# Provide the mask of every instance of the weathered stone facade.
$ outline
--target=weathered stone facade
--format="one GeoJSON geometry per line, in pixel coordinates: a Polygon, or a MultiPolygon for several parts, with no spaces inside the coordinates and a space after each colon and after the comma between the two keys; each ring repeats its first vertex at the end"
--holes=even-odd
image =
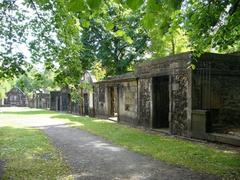
{"type": "Polygon", "coordinates": [[[198,109],[202,114],[204,109],[207,115],[201,116],[206,118],[202,124],[206,123],[206,127],[201,129],[208,129],[218,123],[224,126],[239,126],[240,114],[240,57],[235,55],[204,54],[197,62],[195,71],[188,67],[193,61],[191,53],[184,53],[144,63],[137,66],[135,72],[111,78],[94,84],[94,108],[97,115],[111,116],[110,111],[111,97],[109,93],[112,86],[116,89],[115,94],[116,98],[118,117],[118,121],[137,126],[141,126],[147,128],[160,128],[167,129],[172,134],[183,136],[192,137],[195,126],[192,116],[194,112],[194,118],[198,109]]]}
{"type": "Polygon", "coordinates": [[[129,74],[125,75],[116,77],[113,79],[109,78],[109,79],[105,81],[97,82],[94,85],[94,104],[95,112],[97,116],[112,117],[117,117],[118,121],[121,122],[131,124],[137,124],[137,92],[138,88],[137,81],[134,75],[135,74],[129,74]]]}
{"type": "Polygon", "coordinates": [[[32,96],[33,97],[28,97],[28,107],[33,108],[47,109],[50,108],[50,93],[40,90],[35,92],[34,92],[32,96]]]}
{"type": "Polygon", "coordinates": [[[136,80],[132,80],[128,82],[121,82],[119,86],[119,113],[118,118],[119,116],[119,122],[123,122],[131,124],[138,125],[136,119],[137,121],[137,91],[138,89],[136,80]]]}
{"type": "Polygon", "coordinates": [[[3,105],[8,107],[10,106],[14,106],[23,107],[27,106],[27,98],[25,94],[20,89],[16,87],[15,87],[10,90],[10,91],[6,93],[6,98],[4,99],[4,103],[3,105]]]}
{"type": "Polygon", "coordinates": [[[152,101],[151,94],[151,86],[152,80],[149,78],[142,79],[144,78],[140,79],[139,80],[139,85],[138,83],[139,91],[139,97],[141,97],[142,98],[138,98],[138,106],[139,104],[138,112],[139,116],[138,117],[138,125],[149,128],[151,127],[151,99],[152,101]]]}
{"type": "Polygon", "coordinates": [[[189,78],[187,74],[186,73],[182,73],[180,74],[176,74],[172,76],[171,75],[172,82],[171,86],[172,86],[171,94],[171,98],[172,102],[170,103],[171,109],[171,114],[170,112],[171,120],[170,127],[173,134],[181,135],[186,136],[188,135],[188,125],[189,127],[188,120],[188,116],[189,112],[187,112],[192,110],[188,108],[188,95],[189,97],[188,90],[189,78]]]}
{"type": "Polygon", "coordinates": [[[58,111],[62,111],[67,112],[70,110],[70,95],[68,91],[69,90],[63,90],[61,91],[51,91],[50,94],[50,110],[58,111]]]}
{"type": "Polygon", "coordinates": [[[85,89],[84,87],[81,87],[81,100],[82,99],[79,103],[80,108],[80,112],[78,112],[82,115],[85,115],[94,116],[95,112],[94,112],[93,89],[93,83],[96,82],[96,78],[95,77],[90,71],[86,71],[83,76],[81,80],[80,85],[81,86],[81,84],[85,84],[86,85],[85,89]]]}
{"type": "Polygon", "coordinates": [[[202,57],[202,61],[199,61],[198,65],[198,69],[193,72],[193,109],[200,109],[207,110],[207,121],[208,125],[207,130],[209,132],[223,132],[230,128],[240,127],[240,68],[240,57],[232,55],[224,55],[210,54],[202,57]]]}

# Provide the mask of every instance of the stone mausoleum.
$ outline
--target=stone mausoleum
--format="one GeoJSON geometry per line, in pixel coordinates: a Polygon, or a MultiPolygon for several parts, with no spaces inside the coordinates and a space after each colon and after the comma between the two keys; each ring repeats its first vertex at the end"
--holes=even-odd
{"type": "Polygon", "coordinates": [[[49,109],[50,107],[50,94],[49,92],[45,90],[40,89],[36,91],[35,91],[32,96],[28,98],[28,105],[30,108],[34,108],[49,109]]]}
{"type": "MultiPolygon", "coordinates": [[[[191,52],[188,52],[142,63],[137,66],[134,72],[129,73],[107,79],[94,84],[94,106],[96,116],[115,117],[118,122],[125,123],[150,129],[154,129],[170,133],[170,134],[195,138],[225,141],[224,137],[219,137],[214,133],[221,134],[230,132],[240,128],[240,55],[225,55],[208,53],[204,54],[196,60],[193,57],[191,52]],[[188,67],[192,64],[195,64],[195,69],[188,67]]],[[[233,139],[232,144],[239,143],[239,139],[233,139]]]]}
{"type": "Polygon", "coordinates": [[[27,98],[24,92],[17,87],[15,87],[10,90],[10,91],[6,93],[6,98],[4,100],[4,104],[3,102],[2,106],[10,107],[14,106],[19,107],[23,107],[27,106],[28,100],[27,102],[27,98]]]}
{"type": "Polygon", "coordinates": [[[50,110],[69,112],[75,114],[83,115],[94,116],[95,112],[94,113],[93,93],[93,83],[97,81],[95,77],[90,71],[86,71],[79,82],[79,97],[80,97],[78,101],[74,101],[70,91],[68,88],[64,88],[59,91],[51,91],[50,94],[50,110]]]}
{"type": "Polygon", "coordinates": [[[71,99],[69,90],[68,88],[64,88],[59,91],[51,91],[50,94],[50,110],[66,112],[68,112],[70,108],[71,99]]]}

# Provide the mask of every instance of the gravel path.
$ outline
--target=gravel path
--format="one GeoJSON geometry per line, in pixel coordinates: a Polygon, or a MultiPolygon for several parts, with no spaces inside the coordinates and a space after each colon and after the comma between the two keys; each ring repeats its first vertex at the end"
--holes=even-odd
{"type": "Polygon", "coordinates": [[[192,179],[196,180],[205,179],[218,179],[213,176],[193,172],[187,169],[170,165],[153,159],[153,158],[129,151],[124,148],[114,145],[101,138],[78,129],[61,125],[59,126],[53,125],[48,127],[43,128],[43,131],[51,138],[54,145],[61,150],[65,160],[70,164],[74,173],[74,177],[77,179],[125,179],[150,179],[173,180],[183,180],[192,179]]]}
{"type": "MultiPolygon", "coordinates": [[[[63,157],[72,169],[73,176],[77,179],[97,180],[102,179],[106,180],[111,179],[129,179],[133,180],[148,179],[152,180],[156,179],[167,180],[187,180],[191,179],[195,180],[208,179],[217,179],[215,176],[197,173],[186,168],[169,165],[161,161],[155,160],[151,157],[142,155],[129,151],[125,148],[114,145],[104,139],[81,130],[77,128],[71,127],[62,121],[58,121],[50,118],[51,117],[34,117],[32,116],[28,118],[8,119],[8,121],[12,123],[34,127],[43,130],[51,140],[54,145],[62,152],[63,157]]],[[[1,160],[0,162],[0,175],[1,171],[1,160]]],[[[4,122],[0,120],[0,125],[4,122]]]]}

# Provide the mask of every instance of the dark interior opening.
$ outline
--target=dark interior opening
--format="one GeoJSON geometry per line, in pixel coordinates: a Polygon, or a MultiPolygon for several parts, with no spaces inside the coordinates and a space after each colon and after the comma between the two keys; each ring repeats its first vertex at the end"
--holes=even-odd
{"type": "Polygon", "coordinates": [[[169,128],[169,117],[168,119],[169,111],[169,76],[161,76],[159,77],[154,77],[153,80],[153,120],[152,127],[155,128],[169,128]]]}
{"type": "Polygon", "coordinates": [[[114,116],[115,110],[115,104],[114,91],[114,87],[110,87],[109,89],[110,93],[110,116],[114,116]]]}
{"type": "Polygon", "coordinates": [[[60,97],[58,95],[57,100],[57,111],[58,111],[62,110],[60,108],[60,97]]]}
{"type": "Polygon", "coordinates": [[[84,93],[84,113],[85,115],[89,115],[89,97],[87,93],[84,93]]]}

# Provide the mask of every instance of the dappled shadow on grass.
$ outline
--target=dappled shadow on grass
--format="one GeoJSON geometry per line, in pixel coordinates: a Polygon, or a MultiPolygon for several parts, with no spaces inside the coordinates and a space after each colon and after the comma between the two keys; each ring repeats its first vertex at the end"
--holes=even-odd
{"type": "Polygon", "coordinates": [[[47,179],[51,177],[55,179],[68,176],[70,172],[68,168],[61,159],[59,154],[49,142],[45,135],[41,131],[32,128],[18,127],[5,126],[0,128],[0,159],[4,159],[6,163],[4,171],[4,179],[47,179]]]}

